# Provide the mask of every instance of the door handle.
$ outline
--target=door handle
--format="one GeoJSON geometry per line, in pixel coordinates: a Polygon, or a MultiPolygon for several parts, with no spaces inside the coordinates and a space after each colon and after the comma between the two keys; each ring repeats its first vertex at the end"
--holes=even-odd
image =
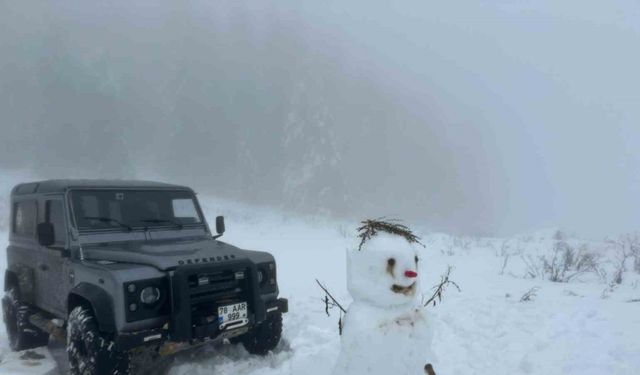
{"type": "Polygon", "coordinates": [[[39,269],[43,271],[46,271],[50,268],[46,265],[44,264],[40,264],[42,265],[39,265],[39,269]]]}

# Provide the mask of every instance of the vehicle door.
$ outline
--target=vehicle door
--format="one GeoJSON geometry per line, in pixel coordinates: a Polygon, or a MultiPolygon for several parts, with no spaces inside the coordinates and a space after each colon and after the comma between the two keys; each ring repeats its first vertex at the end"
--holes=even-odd
{"type": "Polygon", "coordinates": [[[40,205],[41,209],[40,222],[47,222],[53,224],[55,241],[52,246],[40,246],[40,252],[39,263],[36,270],[37,276],[37,293],[44,309],[60,316],[66,316],[67,312],[66,302],[68,294],[72,287],[70,256],[68,241],[67,220],[67,214],[62,196],[47,196],[42,198],[40,205]]]}
{"type": "MultiPolygon", "coordinates": [[[[40,251],[36,237],[37,209],[37,199],[28,196],[26,197],[18,197],[12,202],[11,223],[10,244],[7,248],[7,256],[8,266],[15,271],[21,270],[28,273],[28,278],[35,277],[35,270],[37,267],[40,251]]],[[[23,301],[33,304],[37,304],[35,287],[31,288],[25,285],[23,290],[20,291],[20,296],[23,301]]],[[[33,284],[36,285],[35,278],[33,284]]]]}

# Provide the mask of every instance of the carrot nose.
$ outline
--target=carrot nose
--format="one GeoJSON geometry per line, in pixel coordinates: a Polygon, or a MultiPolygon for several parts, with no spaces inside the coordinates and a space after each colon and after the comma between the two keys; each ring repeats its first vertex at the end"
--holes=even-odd
{"type": "Polygon", "coordinates": [[[417,277],[417,273],[413,271],[409,270],[408,270],[403,274],[408,278],[415,278],[417,277]]]}

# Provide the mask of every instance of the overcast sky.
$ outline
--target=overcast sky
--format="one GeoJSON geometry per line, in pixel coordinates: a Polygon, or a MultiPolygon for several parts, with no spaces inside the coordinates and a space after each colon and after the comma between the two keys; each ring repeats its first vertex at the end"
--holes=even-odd
{"type": "Polygon", "coordinates": [[[286,1],[98,2],[72,1],[57,3],[0,0],[0,169],[28,169],[43,177],[87,177],[156,178],[193,185],[197,190],[254,203],[305,211],[358,217],[390,215],[424,222],[434,229],[473,234],[510,234],[557,226],[592,238],[639,229],[640,213],[640,3],[634,0],[592,1],[426,1],[388,2],[356,1],[286,1]]]}

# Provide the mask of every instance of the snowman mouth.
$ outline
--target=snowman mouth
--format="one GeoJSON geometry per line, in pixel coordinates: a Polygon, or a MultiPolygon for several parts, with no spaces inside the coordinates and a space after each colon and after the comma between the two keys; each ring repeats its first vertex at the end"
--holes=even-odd
{"type": "Polygon", "coordinates": [[[393,284],[391,288],[391,290],[395,293],[402,294],[407,296],[412,295],[414,295],[415,291],[415,287],[416,283],[415,282],[408,286],[402,286],[397,284],[393,284]]]}

